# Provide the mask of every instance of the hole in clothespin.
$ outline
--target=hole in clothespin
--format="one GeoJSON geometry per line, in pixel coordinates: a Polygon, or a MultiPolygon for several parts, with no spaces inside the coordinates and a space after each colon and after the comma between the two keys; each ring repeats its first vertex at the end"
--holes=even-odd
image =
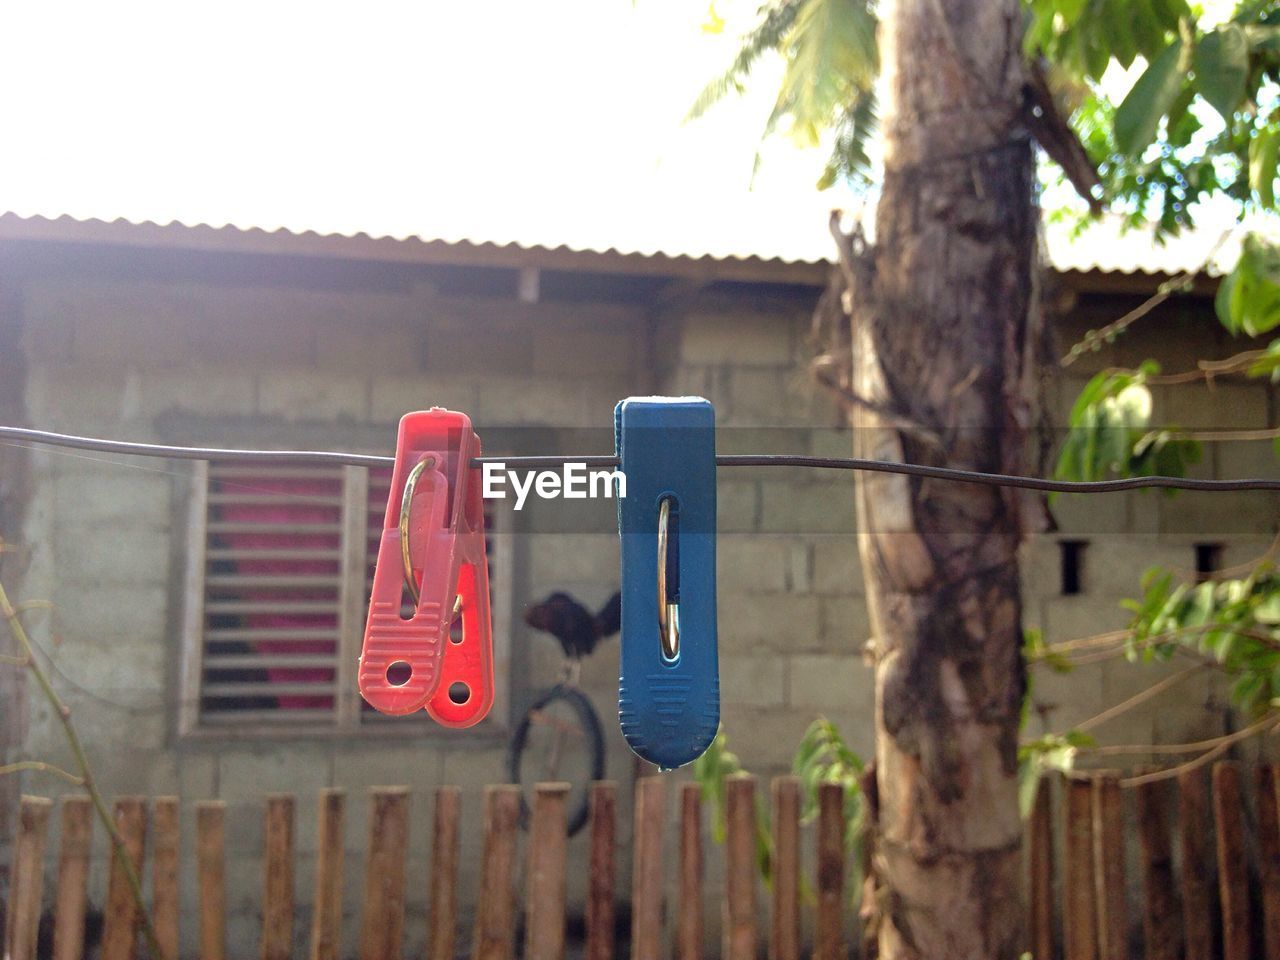
{"type": "Polygon", "coordinates": [[[679,504],[674,496],[666,496],[659,501],[658,530],[658,568],[657,572],[658,592],[658,622],[662,655],[665,662],[674,663],[679,659],[680,647],[679,606],[679,504]]]}
{"type": "Polygon", "coordinates": [[[409,682],[412,675],[412,668],[410,664],[404,661],[395,661],[389,665],[386,672],[386,676],[388,683],[394,686],[402,686],[409,682]]]}
{"type": "Polygon", "coordinates": [[[454,703],[460,705],[464,704],[470,699],[471,691],[468,685],[464,682],[458,681],[450,685],[448,692],[450,700],[454,703]]]}

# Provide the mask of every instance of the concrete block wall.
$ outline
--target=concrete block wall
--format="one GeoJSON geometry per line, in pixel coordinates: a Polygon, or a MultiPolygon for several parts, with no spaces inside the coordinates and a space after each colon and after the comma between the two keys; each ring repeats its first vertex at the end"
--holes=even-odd
{"type": "MultiPolygon", "coordinates": [[[[27,368],[26,419],[41,428],[145,441],[390,450],[397,420],[407,410],[437,404],[467,411],[489,436],[503,436],[504,428],[596,426],[608,437],[615,400],[638,391],[645,317],[640,309],[598,303],[589,307],[438,296],[429,285],[404,284],[385,290],[190,281],[63,276],[27,281],[23,289],[22,342],[27,368]]],[[[193,801],[214,798],[227,801],[228,941],[238,953],[254,949],[260,923],[263,796],[272,790],[297,793],[299,942],[304,948],[315,852],[315,797],[322,786],[347,788],[347,944],[357,936],[370,785],[407,784],[412,788],[407,952],[419,952],[425,936],[424,895],[432,790],[443,782],[466,790],[460,882],[465,943],[479,857],[481,787],[504,780],[505,734],[429,731],[419,737],[390,736],[261,738],[179,738],[175,722],[187,463],[75,454],[46,448],[31,451],[32,496],[23,530],[3,533],[30,548],[23,582],[9,585],[18,598],[52,600],[55,613],[30,615],[34,636],[46,650],[106,794],[180,795],[184,800],[184,917],[195,918],[193,801]]],[[[606,523],[597,534],[546,534],[518,547],[517,580],[501,588],[516,591],[512,695],[516,701],[554,678],[559,661],[554,642],[528,631],[518,620],[519,606],[558,588],[600,605],[617,586],[617,536],[606,523]]],[[[34,697],[26,753],[65,766],[71,759],[48,707],[34,697]]],[[[587,678],[604,718],[615,715],[616,675],[605,663],[606,655],[587,678]]],[[[631,767],[616,725],[608,722],[612,773],[628,784],[631,767]]],[[[56,794],[65,787],[57,781],[28,779],[26,790],[56,794]]],[[[195,924],[184,924],[185,951],[195,950],[195,924]]],[[[94,889],[106,888],[101,863],[94,889]]]]}
{"type": "MultiPolygon", "coordinates": [[[[401,412],[434,403],[469,411],[488,436],[509,437],[522,427],[594,428],[592,447],[608,444],[613,402],[635,392],[699,393],[716,403],[722,452],[849,453],[852,443],[832,405],[806,376],[808,303],[705,295],[669,315],[652,345],[644,310],[614,305],[520,304],[507,299],[441,296],[425,283],[366,289],[273,284],[61,277],[28,282],[23,292],[27,414],[40,427],[142,440],[387,449],[401,412]]],[[[37,639],[49,650],[108,793],[174,794],[227,800],[231,943],[252,950],[260,917],[262,796],[276,789],[298,793],[299,903],[310,901],[316,789],[328,785],[348,788],[348,943],[356,935],[369,784],[405,783],[412,787],[409,889],[421,893],[433,787],[451,782],[464,788],[461,934],[465,940],[477,877],[480,789],[503,778],[503,735],[433,734],[407,739],[180,740],[174,722],[185,465],[39,450],[30,454],[34,492],[22,537],[31,559],[19,596],[53,600],[55,616],[31,615],[37,639]]],[[[836,721],[856,750],[872,756],[873,674],[859,656],[871,632],[856,547],[851,473],[773,469],[720,472],[719,594],[723,716],[731,747],[763,780],[787,770],[804,728],[820,713],[836,721]]],[[[1205,529],[1222,540],[1228,564],[1265,550],[1277,513],[1275,501],[1134,495],[1054,503],[1061,530],[1026,547],[1026,620],[1056,639],[1084,636],[1125,622],[1118,600],[1135,592],[1142,568],[1155,562],[1188,567],[1205,529]],[[1058,542],[1086,539],[1083,593],[1062,596],[1058,542]]],[[[543,507],[518,522],[533,533],[517,537],[516,608],[560,588],[597,607],[617,588],[617,547],[609,504],[562,529],[543,507]]],[[[1206,680],[1097,730],[1105,742],[1188,739],[1217,732],[1224,692],[1206,680]]],[[[1071,674],[1038,676],[1037,695],[1054,730],[1093,715],[1146,684],[1153,668],[1108,664],[1071,674]]],[[[604,721],[610,773],[621,785],[619,883],[629,883],[630,785],[637,771],[616,727],[616,639],[584,664],[583,683],[604,721]]],[[[1275,392],[1266,386],[1222,383],[1196,400],[1157,390],[1158,407],[1187,426],[1275,425],[1275,392]]],[[[1173,371],[1223,349],[1191,324],[1175,338],[1153,323],[1104,354],[1086,357],[1055,387],[1059,419],[1090,371],[1151,349],[1173,371]]],[[[519,627],[513,636],[513,698],[554,681],[560,664],[554,641],[519,627]]],[[[28,753],[65,764],[65,750],[45,707],[34,701],[28,753]]],[[[1256,451],[1213,450],[1203,469],[1219,474],[1276,470],[1256,451]]],[[[421,949],[423,896],[411,896],[406,951],[421,949]]],[[[1106,307],[1084,301],[1071,329],[1098,326],[1106,307]]],[[[586,871],[570,871],[570,904],[581,904],[586,871]]],[[[718,857],[712,852],[708,912],[714,920],[718,857]]],[[[188,859],[195,819],[185,805],[183,826],[188,859]]],[[[194,916],[194,884],[187,884],[184,916],[194,916]]],[[[28,789],[56,793],[58,783],[40,780],[28,789]]],[[[581,835],[570,846],[574,863],[585,854],[581,835]]]]}

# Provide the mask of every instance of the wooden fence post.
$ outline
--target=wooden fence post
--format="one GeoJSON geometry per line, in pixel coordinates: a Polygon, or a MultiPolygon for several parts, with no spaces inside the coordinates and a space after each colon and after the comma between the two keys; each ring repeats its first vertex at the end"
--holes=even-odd
{"type": "Polygon", "coordinates": [[[180,802],[177,796],[156,797],[153,806],[153,831],[151,888],[152,892],[152,920],[163,960],[178,960],[180,919],[179,871],[180,857],[180,802]]]}
{"type": "Polygon", "coordinates": [[[370,811],[359,956],[361,960],[399,960],[402,946],[406,848],[408,840],[408,817],[409,793],[406,787],[377,787],[370,790],[370,811]]]}
{"type": "Polygon", "coordinates": [[[341,789],[326,788],[319,792],[316,860],[310,954],[311,960],[338,960],[340,952],[343,888],[344,854],[345,794],[341,789]]]}
{"type": "Polygon", "coordinates": [[[430,909],[427,956],[428,960],[454,960],[456,943],[457,877],[460,835],[461,793],[456,786],[443,786],[436,789],[429,887],[430,909]]]}
{"type": "Polygon", "coordinates": [[[1220,897],[1222,912],[1223,960],[1250,960],[1250,919],[1247,854],[1243,834],[1244,811],[1239,766],[1230,761],[1214,763],[1212,779],[1214,813],[1216,828],[1220,897]]]}
{"type": "Polygon", "coordinates": [[[293,946],[295,898],[294,863],[294,835],[295,797],[287,794],[272,794],[267,796],[264,827],[264,878],[262,911],[263,923],[261,946],[261,960],[289,960],[293,946]]]}
{"type": "Polygon", "coordinates": [[[1262,764],[1255,767],[1255,792],[1257,805],[1258,839],[1263,917],[1264,959],[1269,960],[1280,960],[1280,810],[1280,767],[1262,764]]]}
{"type": "Polygon", "coordinates": [[[1053,881],[1052,784],[1048,777],[1042,776],[1039,781],[1028,828],[1030,888],[1030,928],[1031,950],[1034,960],[1053,960],[1054,938],[1053,922],[1054,914],[1053,881]]]}
{"type": "MultiPolygon", "coordinates": [[[[133,960],[136,952],[136,941],[141,918],[123,863],[113,850],[108,883],[101,948],[101,960],[133,960]]],[[[114,824],[123,841],[125,853],[137,876],[141,877],[144,857],[146,824],[146,800],[140,797],[123,797],[116,800],[113,813],[114,824]]],[[[201,960],[221,960],[221,957],[205,957],[201,960]]]]}
{"type": "Polygon", "coordinates": [[[83,795],[67,795],[61,801],[59,862],[55,902],[53,949],[53,960],[82,960],[84,949],[88,877],[91,851],[93,809],[91,798],[83,795]]]}
{"type": "Polygon", "coordinates": [[[43,856],[52,801],[48,799],[23,795],[20,801],[19,815],[6,928],[6,956],[12,960],[35,960],[43,890],[43,856]]]}
{"type": "Polygon", "coordinates": [[[772,822],[775,853],[773,868],[772,913],[769,947],[769,960],[800,960],[800,900],[799,896],[800,862],[799,820],[800,816],[800,780],[793,776],[781,776],[772,781],[772,822]]]}
{"type": "Polygon", "coordinates": [[[507,960],[512,956],[515,905],[513,877],[520,806],[520,787],[513,785],[490,785],[485,788],[484,809],[484,829],[480,888],[475,921],[473,960],[507,960]]]}
{"type": "Polygon", "coordinates": [[[1127,895],[1125,861],[1124,814],[1119,776],[1111,770],[1097,773],[1093,782],[1093,830],[1096,891],[1095,896],[1098,932],[1098,954],[1101,960],[1129,960],[1127,895]]]}
{"type": "Polygon", "coordinates": [[[1181,928],[1175,895],[1166,783],[1163,779],[1139,784],[1136,789],[1136,801],[1142,864],[1144,899],[1144,932],[1146,960],[1177,960],[1180,956],[1181,928]]]}
{"type": "Polygon", "coordinates": [[[612,782],[596,782],[591,785],[589,797],[589,885],[586,907],[586,929],[585,960],[613,960],[615,942],[616,812],[616,784],[612,782]]]}
{"type": "Polygon", "coordinates": [[[196,806],[196,838],[197,884],[199,899],[199,922],[200,960],[226,960],[225,820],[226,806],[225,801],[199,801],[196,806]]]}
{"type": "Polygon", "coordinates": [[[755,860],[756,836],[755,778],[748,774],[736,774],[726,779],[725,790],[727,836],[725,847],[725,888],[722,960],[755,960],[756,944],[756,864],[755,860]]]}
{"type": "Polygon", "coordinates": [[[1065,874],[1063,919],[1064,937],[1064,953],[1066,960],[1097,960],[1097,921],[1093,868],[1092,781],[1080,775],[1072,775],[1065,779],[1065,874]]]}
{"type": "Polygon", "coordinates": [[[632,921],[631,960],[660,960],[662,948],[663,866],[662,857],[665,802],[665,780],[660,776],[640,777],[636,785],[633,843],[632,921]]]}
{"type": "Polygon", "coordinates": [[[526,934],[524,960],[563,960],[565,951],[567,818],[568,783],[540,783],[535,785],[528,850],[526,934]]]}
{"type": "Polygon", "coordinates": [[[1214,858],[1210,850],[1207,826],[1209,807],[1205,773],[1202,769],[1183,770],[1178,776],[1180,845],[1182,862],[1181,881],[1185,960],[1214,960],[1214,938],[1212,918],[1214,895],[1214,858]]]}
{"type": "Polygon", "coordinates": [[[677,960],[701,960],[703,941],[703,899],[702,895],[703,867],[701,808],[701,787],[696,783],[683,783],[680,790],[680,837],[675,956],[677,960]]]}
{"type": "Polygon", "coordinates": [[[814,956],[815,960],[844,960],[848,953],[844,932],[845,882],[845,846],[844,787],[835,783],[823,783],[818,788],[819,813],[817,843],[817,870],[818,896],[814,956]]]}

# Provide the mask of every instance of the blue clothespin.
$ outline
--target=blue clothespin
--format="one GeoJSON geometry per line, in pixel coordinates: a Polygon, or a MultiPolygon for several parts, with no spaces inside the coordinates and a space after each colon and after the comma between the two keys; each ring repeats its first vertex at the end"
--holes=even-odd
{"type": "Polygon", "coordinates": [[[615,409],[616,450],[625,480],[625,496],[617,499],[621,548],[621,665],[619,687],[619,715],[623,735],[634,753],[666,770],[692,762],[706,750],[718,730],[719,714],[716,595],[716,477],[713,406],[705,399],[648,397],[623,399],[615,409]]]}

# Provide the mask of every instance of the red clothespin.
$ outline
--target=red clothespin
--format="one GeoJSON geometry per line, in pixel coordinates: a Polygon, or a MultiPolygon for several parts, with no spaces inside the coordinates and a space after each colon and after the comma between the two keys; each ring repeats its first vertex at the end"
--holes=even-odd
{"type": "Polygon", "coordinates": [[[480,470],[471,468],[470,460],[481,453],[480,442],[467,415],[435,407],[407,414],[400,420],[395,464],[379,549],[359,671],[359,688],[363,697],[381,713],[404,715],[424,707],[433,718],[445,726],[468,727],[482,720],[493,702],[491,622],[480,470]],[[406,619],[400,614],[405,593],[413,600],[413,614],[406,619]]]}

